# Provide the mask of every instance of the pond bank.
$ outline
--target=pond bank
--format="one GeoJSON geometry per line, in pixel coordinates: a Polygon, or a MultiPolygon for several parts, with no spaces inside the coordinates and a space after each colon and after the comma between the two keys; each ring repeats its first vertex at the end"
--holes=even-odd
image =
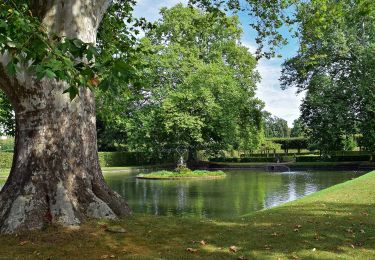
{"type": "Polygon", "coordinates": [[[84,225],[78,230],[50,227],[42,231],[35,231],[15,236],[0,236],[0,258],[24,258],[57,259],[63,258],[80,259],[84,258],[91,259],[153,259],[159,258],[170,259],[284,259],[334,259],[338,258],[349,259],[372,259],[375,254],[375,178],[375,171],[356,179],[334,186],[293,202],[287,203],[281,206],[239,218],[222,220],[170,217],[160,217],[136,215],[117,222],[91,222],[84,225]],[[106,231],[111,225],[119,225],[126,229],[126,233],[114,233],[106,231]]]}
{"type": "Polygon", "coordinates": [[[278,163],[280,164],[272,163],[243,163],[209,162],[202,162],[201,166],[210,169],[243,169],[260,170],[264,170],[270,166],[284,166],[288,167],[292,171],[299,171],[320,170],[324,170],[331,171],[329,170],[346,171],[370,171],[375,170],[375,162],[298,162],[278,163]]]}

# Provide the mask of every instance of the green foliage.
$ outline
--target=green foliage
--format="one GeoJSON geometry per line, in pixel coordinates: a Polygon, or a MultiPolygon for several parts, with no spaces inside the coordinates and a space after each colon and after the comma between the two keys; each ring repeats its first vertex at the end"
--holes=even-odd
{"type": "Polygon", "coordinates": [[[308,139],[303,137],[298,137],[294,138],[276,138],[268,139],[273,142],[281,145],[281,149],[287,150],[290,149],[296,149],[300,150],[304,149],[308,149],[308,139]]]}
{"type": "Polygon", "coordinates": [[[192,171],[185,165],[178,165],[175,169],[174,171],[178,173],[183,174],[189,173],[192,171]]]}
{"type": "Polygon", "coordinates": [[[342,156],[327,156],[323,157],[319,156],[302,156],[296,157],[296,162],[355,162],[366,161],[370,161],[371,157],[370,155],[351,155],[353,156],[346,155],[342,156]]]}
{"type": "Polygon", "coordinates": [[[256,41],[258,45],[258,48],[256,52],[257,58],[263,57],[267,58],[276,57],[278,47],[282,46],[288,43],[287,39],[283,35],[286,29],[284,25],[288,26],[294,23],[290,10],[296,7],[293,5],[298,1],[292,0],[281,0],[283,1],[275,0],[269,1],[247,0],[242,1],[238,0],[214,0],[210,1],[206,0],[189,0],[190,4],[199,6],[204,8],[212,13],[219,12],[219,10],[229,11],[234,13],[238,12],[247,13],[250,17],[250,25],[257,33],[256,41]]]}
{"type": "Polygon", "coordinates": [[[162,163],[170,163],[174,161],[169,158],[153,158],[146,154],[141,152],[99,152],[99,162],[102,167],[112,167],[131,166],[135,166],[148,165],[162,163]]]}
{"type": "Polygon", "coordinates": [[[302,106],[302,119],[307,128],[307,136],[311,139],[313,147],[321,149],[323,153],[327,154],[332,151],[349,149],[353,148],[353,135],[360,134],[364,137],[361,146],[375,152],[375,113],[375,107],[374,103],[375,91],[374,87],[375,81],[375,59],[373,54],[375,49],[374,41],[375,31],[375,1],[361,0],[352,2],[343,0],[331,0],[325,1],[312,0],[298,4],[296,19],[300,25],[299,35],[300,47],[297,56],[285,62],[282,77],[284,87],[295,86],[301,91],[308,91],[302,106]]]}
{"type": "MultiPolygon", "coordinates": [[[[102,167],[112,167],[135,166],[140,166],[157,164],[168,163],[173,163],[175,158],[155,158],[151,157],[147,154],[140,152],[99,152],[99,162],[102,167]]],[[[11,168],[13,156],[13,153],[9,152],[0,152],[0,168],[7,168],[7,169],[11,168]]]]}
{"type": "Polygon", "coordinates": [[[166,179],[173,178],[171,179],[186,178],[194,178],[215,177],[224,177],[227,175],[222,171],[213,171],[199,170],[191,171],[175,172],[163,170],[163,171],[154,172],[145,174],[140,174],[136,176],[140,178],[159,179],[166,179]]]}
{"type": "Polygon", "coordinates": [[[294,120],[292,129],[291,129],[290,133],[290,137],[302,137],[304,136],[305,128],[303,124],[303,122],[301,118],[297,118],[299,119],[294,120]]]}
{"type": "Polygon", "coordinates": [[[12,138],[8,138],[6,139],[0,139],[0,151],[7,151],[5,152],[13,151],[14,149],[14,139],[12,138]]]}
{"type": "Polygon", "coordinates": [[[240,163],[249,162],[268,162],[272,163],[276,162],[276,159],[273,157],[252,157],[234,158],[229,158],[221,157],[219,158],[212,158],[208,161],[213,162],[232,162],[237,163],[242,162],[240,163]]]}
{"type": "Polygon", "coordinates": [[[4,92],[0,90],[0,135],[3,135],[14,136],[15,132],[15,122],[14,113],[11,105],[9,101],[4,92]]]}
{"type": "Polygon", "coordinates": [[[273,116],[268,112],[263,112],[264,128],[265,137],[268,138],[282,138],[289,137],[289,130],[288,125],[286,120],[273,116]]]}
{"type": "Polygon", "coordinates": [[[12,163],[13,159],[13,153],[5,152],[0,152],[0,170],[1,168],[5,168],[7,169],[11,168],[12,163]]]}
{"type": "Polygon", "coordinates": [[[145,38],[140,41],[143,52],[139,53],[136,60],[144,66],[139,72],[143,80],[140,89],[132,88],[132,96],[128,94],[129,85],[124,84],[123,87],[110,94],[98,95],[99,110],[107,124],[117,125],[127,131],[127,145],[130,150],[149,152],[157,156],[167,153],[175,153],[175,148],[195,150],[202,149],[210,153],[230,146],[245,147],[253,147],[258,145],[262,103],[255,96],[256,83],[259,79],[258,73],[254,71],[256,62],[246,48],[238,44],[241,33],[238,18],[212,14],[178,5],[170,9],[161,9],[162,18],[154,24],[154,28],[148,31],[145,38]]]}
{"type": "Polygon", "coordinates": [[[127,1],[117,0],[112,3],[101,24],[99,36],[99,44],[86,43],[78,39],[72,39],[48,32],[37,15],[33,15],[33,11],[38,14],[39,10],[33,10],[33,2],[15,1],[6,1],[0,4],[0,54],[8,53],[9,61],[5,67],[8,74],[12,76],[19,72],[24,64],[28,64],[28,71],[35,74],[37,81],[46,78],[61,80],[67,82],[69,86],[64,93],[68,93],[72,100],[79,92],[79,87],[100,88],[106,89],[110,85],[114,87],[121,82],[135,81],[136,75],[131,60],[134,45],[136,41],[134,34],[138,33],[139,28],[146,28],[150,25],[143,19],[134,19],[131,15],[135,1],[127,1]]]}

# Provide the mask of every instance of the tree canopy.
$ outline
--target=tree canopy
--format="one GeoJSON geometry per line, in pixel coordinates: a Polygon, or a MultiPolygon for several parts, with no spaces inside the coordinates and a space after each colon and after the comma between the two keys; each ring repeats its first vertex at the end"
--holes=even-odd
{"type": "MultiPolygon", "coordinates": [[[[115,124],[119,122],[128,130],[127,141],[130,149],[151,151],[153,153],[165,152],[180,147],[186,149],[214,151],[231,147],[253,147],[257,145],[260,128],[262,102],[255,98],[256,83],[259,79],[259,74],[255,71],[256,61],[246,48],[238,44],[242,32],[236,17],[228,17],[223,14],[212,14],[198,9],[186,7],[180,4],[170,9],[161,9],[162,18],[153,25],[154,29],[148,31],[141,41],[143,51],[138,56],[138,61],[144,65],[140,78],[144,79],[137,95],[126,99],[128,85],[124,85],[123,95],[118,98],[124,101],[117,103],[116,109],[112,104],[112,112],[103,112],[107,115],[118,115],[111,119],[104,116],[115,124]],[[126,114],[130,115],[126,118],[119,116],[126,114]]],[[[100,107],[105,111],[109,107],[107,101],[112,102],[115,97],[107,98],[105,93],[99,100],[100,107]]]]}
{"type": "Polygon", "coordinates": [[[289,137],[290,133],[289,134],[289,129],[287,121],[281,118],[272,115],[271,113],[265,111],[263,112],[264,128],[264,133],[266,138],[280,138],[289,137]]]}
{"type": "Polygon", "coordinates": [[[375,3],[370,0],[346,1],[329,0],[325,1],[312,0],[307,2],[302,2],[298,4],[296,19],[299,24],[299,31],[300,47],[297,55],[284,63],[282,80],[284,87],[295,86],[301,91],[307,90],[307,94],[302,106],[302,118],[308,129],[309,136],[318,146],[323,147],[326,152],[344,148],[354,134],[361,134],[363,138],[363,147],[374,152],[375,135],[374,106],[373,98],[375,94],[374,81],[374,63],[375,3]]]}

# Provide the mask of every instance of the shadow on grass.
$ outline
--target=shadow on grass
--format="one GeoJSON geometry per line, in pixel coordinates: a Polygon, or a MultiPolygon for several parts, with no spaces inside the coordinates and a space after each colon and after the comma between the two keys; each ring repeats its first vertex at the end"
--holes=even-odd
{"type": "Polygon", "coordinates": [[[338,185],[294,202],[268,210],[261,211],[241,218],[217,220],[174,217],[161,217],[136,215],[117,222],[89,222],[77,230],[70,230],[57,227],[49,227],[44,230],[25,233],[17,236],[0,236],[0,258],[38,259],[104,259],[113,257],[119,259],[284,259],[375,259],[375,172],[352,181],[338,185]],[[106,231],[106,226],[119,225],[126,229],[127,233],[113,233],[106,231]]]}
{"type": "Polygon", "coordinates": [[[330,203],[316,202],[285,206],[266,211],[262,211],[250,216],[239,219],[224,220],[193,219],[170,217],[136,216],[117,222],[93,222],[89,223],[78,230],[69,230],[56,227],[50,227],[45,230],[11,236],[0,236],[0,257],[9,257],[28,258],[32,257],[57,259],[69,256],[72,259],[96,259],[113,257],[123,259],[132,258],[153,259],[157,258],[178,259],[204,258],[217,259],[236,259],[319,258],[323,259],[340,257],[365,259],[375,256],[375,205],[371,204],[330,203]],[[120,225],[126,228],[127,233],[111,233],[105,230],[107,225],[120,225]],[[230,252],[229,247],[235,245],[238,252],[230,252]],[[197,249],[197,252],[186,252],[187,248],[197,249]]]}

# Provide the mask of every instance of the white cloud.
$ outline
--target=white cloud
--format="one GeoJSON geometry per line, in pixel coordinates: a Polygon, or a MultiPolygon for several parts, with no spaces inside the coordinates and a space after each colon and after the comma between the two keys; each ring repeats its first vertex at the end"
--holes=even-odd
{"type": "Polygon", "coordinates": [[[257,47],[250,43],[245,41],[246,42],[242,42],[242,45],[249,49],[249,52],[254,55],[256,53],[257,47]]]}
{"type": "Polygon", "coordinates": [[[134,16],[140,18],[138,17],[143,17],[150,21],[155,21],[160,18],[160,13],[159,15],[160,8],[165,7],[170,7],[174,6],[179,3],[187,4],[188,0],[161,0],[157,1],[153,0],[139,0],[136,5],[134,11],[134,16]]]}
{"type": "Polygon", "coordinates": [[[294,120],[298,118],[300,114],[299,108],[304,94],[296,95],[296,88],[289,88],[285,90],[281,90],[279,79],[281,75],[281,65],[279,61],[275,59],[269,60],[261,60],[258,66],[258,70],[261,75],[262,79],[258,85],[257,96],[265,102],[265,110],[266,110],[276,116],[284,119],[288,121],[289,126],[291,127],[294,120]]]}

